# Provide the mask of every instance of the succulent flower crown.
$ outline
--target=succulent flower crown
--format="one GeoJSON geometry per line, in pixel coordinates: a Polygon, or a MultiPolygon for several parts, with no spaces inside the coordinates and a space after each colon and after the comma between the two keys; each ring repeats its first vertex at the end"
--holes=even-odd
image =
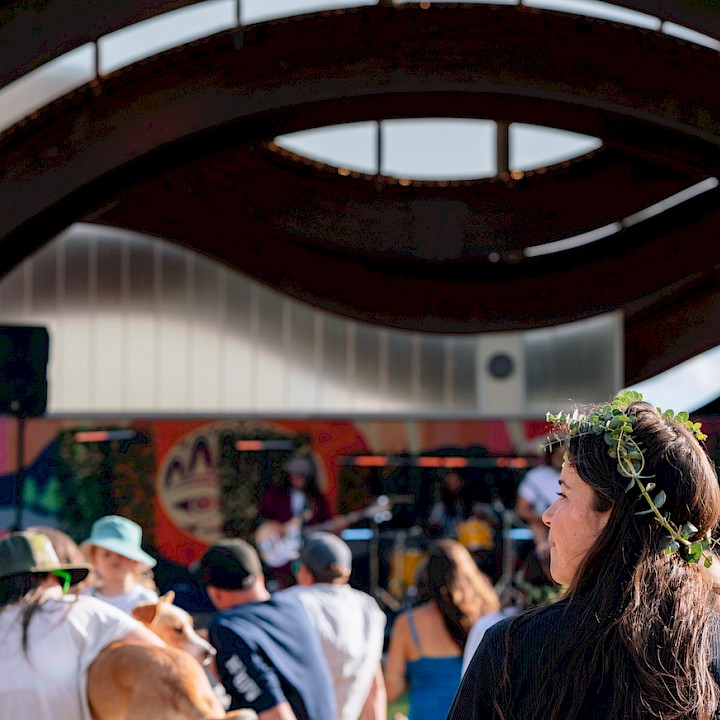
{"type": "MultiPolygon", "coordinates": [[[[614,397],[610,403],[585,414],[579,413],[577,409],[571,414],[563,412],[555,414],[547,413],[546,418],[552,425],[554,430],[562,430],[566,439],[583,435],[603,435],[610,457],[617,460],[617,472],[629,480],[625,490],[626,494],[636,486],[650,507],[635,514],[637,515],[653,514],[656,521],[667,531],[668,535],[663,544],[663,551],[667,556],[678,552],[687,562],[698,563],[702,560],[705,567],[709,567],[712,563],[710,530],[701,540],[689,540],[698,530],[690,521],[679,527],[670,520],[668,512],[664,514],[659,511],[667,499],[664,490],[656,488],[651,476],[643,475],[645,464],[644,449],[631,435],[638,418],[627,414],[628,406],[643,399],[642,394],[634,391],[623,391],[614,397]],[[657,489],[654,497],[650,494],[657,489]]],[[[657,408],[661,415],[684,427],[700,442],[708,437],[702,432],[701,423],[691,421],[687,412],[663,411],[657,408]]],[[[554,432],[545,447],[550,447],[563,440],[554,432]]]]}

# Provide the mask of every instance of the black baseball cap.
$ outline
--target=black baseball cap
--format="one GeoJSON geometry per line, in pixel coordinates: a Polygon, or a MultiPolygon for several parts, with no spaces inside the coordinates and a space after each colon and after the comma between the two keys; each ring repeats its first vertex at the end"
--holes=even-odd
{"type": "Polygon", "coordinates": [[[203,584],[229,590],[248,589],[254,585],[258,576],[262,575],[262,565],[258,554],[254,547],[242,539],[236,538],[231,538],[218,541],[209,548],[201,558],[197,574],[199,579],[203,584]]]}

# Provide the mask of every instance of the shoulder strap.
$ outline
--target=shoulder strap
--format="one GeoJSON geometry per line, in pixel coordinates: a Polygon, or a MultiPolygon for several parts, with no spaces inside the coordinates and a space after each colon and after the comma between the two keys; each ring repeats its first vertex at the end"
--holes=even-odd
{"type": "Polygon", "coordinates": [[[410,632],[413,639],[419,651],[422,653],[422,649],[420,640],[416,625],[414,619],[412,610],[410,610],[407,615],[410,632]]]}

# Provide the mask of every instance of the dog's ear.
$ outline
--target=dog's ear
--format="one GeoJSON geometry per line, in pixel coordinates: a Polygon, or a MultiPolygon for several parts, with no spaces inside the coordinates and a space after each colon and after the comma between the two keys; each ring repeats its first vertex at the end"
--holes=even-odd
{"type": "Polygon", "coordinates": [[[165,602],[172,605],[175,597],[175,594],[173,590],[168,590],[165,594],[160,597],[159,599],[161,602],[165,602]]]}
{"type": "Polygon", "coordinates": [[[142,602],[133,608],[131,613],[133,617],[147,625],[150,625],[153,621],[157,612],[157,604],[155,603],[142,602]]]}

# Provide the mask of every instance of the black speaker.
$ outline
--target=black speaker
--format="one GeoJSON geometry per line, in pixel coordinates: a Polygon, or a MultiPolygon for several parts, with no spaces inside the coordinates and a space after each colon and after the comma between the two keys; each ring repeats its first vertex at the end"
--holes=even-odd
{"type": "Polygon", "coordinates": [[[0,414],[22,417],[34,417],[44,414],[47,403],[47,368],[49,349],[49,336],[46,328],[35,326],[0,326],[0,414]]]}

